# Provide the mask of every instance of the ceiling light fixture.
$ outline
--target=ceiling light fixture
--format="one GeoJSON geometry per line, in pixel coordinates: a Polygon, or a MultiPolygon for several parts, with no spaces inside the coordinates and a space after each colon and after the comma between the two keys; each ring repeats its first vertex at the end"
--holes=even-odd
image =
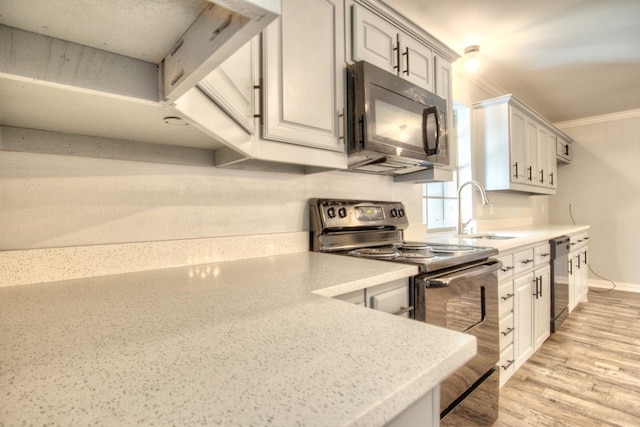
{"type": "Polygon", "coordinates": [[[479,55],[480,47],[477,45],[472,45],[464,48],[465,62],[465,70],[468,72],[473,73],[477,71],[480,65],[479,60],[479,55]]]}

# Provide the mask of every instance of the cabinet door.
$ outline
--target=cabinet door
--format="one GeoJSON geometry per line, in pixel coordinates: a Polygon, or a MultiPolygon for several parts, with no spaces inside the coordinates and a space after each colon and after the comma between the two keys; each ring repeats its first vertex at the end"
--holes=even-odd
{"type": "Polygon", "coordinates": [[[514,341],[514,347],[515,371],[534,353],[533,326],[532,322],[533,318],[533,276],[530,272],[523,276],[514,280],[515,293],[514,310],[515,314],[514,323],[515,332],[514,341]]]}
{"type": "Polygon", "coordinates": [[[430,91],[434,91],[434,82],[433,75],[435,70],[433,60],[433,50],[408,35],[399,33],[398,38],[401,52],[400,59],[401,57],[399,75],[409,81],[430,91]]]}
{"type": "Polygon", "coordinates": [[[267,139],[343,152],[344,146],[340,138],[343,131],[341,116],[344,108],[344,26],[343,14],[344,8],[342,0],[282,0],[282,16],[263,32],[263,56],[264,102],[264,119],[263,137],[267,139]]]}
{"type": "Polygon", "coordinates": [[[548,162],[549,138],[549,133],[547,129],[543,127],[538,128],[537,172],[538,184],[545,187],[549,187],[549,166],[548,162]]]}
{"type": "Polygon", "coordinates": [[[548,167],[547,181],[548,187],[553,189],[557,189],[557,168],[556,145],[556,137],[553,133],[549,133],[547,149],[547,169],[548,167]]]}
{"type": "Polygon", "coordinates": [[[256,134],[256,121],[254,117],[256,96],[254,86],[259,83],[259,36],[257,36],[232,55],[198,84],[199,88],[228,114],[250,134],[256,134]]]}
{"type": "Polygon", "coordinates": [[[398,41],[396,28],[388,22],[359,4],[352,5],[352,14],[353,18],[352,27],[352,51],[353,61],[358,61],[363,60],[395,74],[397,74],[398,66],[398,54],[397,47],[398,41]]]}
{"type": "Polygon", "coordinates": [[[525,115],[513,108],[510,108],[510,158],[511,167],[510,182],[527,184],[526,173],[526,153],[527,145],[526,141],[527,136],[526,119],[525,115]]]}
{"type": "Polygon", "coordinates": [[[587,301],[588,289],[588,273],[589,269],[587,263],[588,253],[588,249],[586,246],[581,252],[581,285],[582,285],[580,301],[587,301]]]}
{"type": "Polygon", "coordinates": [[[534,298],[535,304],[535,310],[534,314],[535,322],[535,329],[534,333],[535,341],[535,349],[538,349],[550,335],[550,311],[551,307],[550,288],[550,267],[548,264],[547,266],[539,269],[534,272],[535,277],[538,279],[537,288],[537,293],[534,298]]]}
{"type": "Polygon", "coordinates": [[[535,121],[534,121],[526,117],[525,127],[526,125],[526,145],[525,152],[526,172],[525,170],[526,178],[526,183],[532,185],[536,185],[538,182],[538,127],[535,121]]]}
{"type": "Polygon", "coordinates": [[[577,263],[576,259],[580,252],[576,251],[577,252],[571,252],[568,257],[568,263],[569,275],[568,279],[569,297],[569,310],[570,312],[574,309],[577,304],[577,295],[576,291],[577,281],[578,271],[576,267],[577,263]]]}

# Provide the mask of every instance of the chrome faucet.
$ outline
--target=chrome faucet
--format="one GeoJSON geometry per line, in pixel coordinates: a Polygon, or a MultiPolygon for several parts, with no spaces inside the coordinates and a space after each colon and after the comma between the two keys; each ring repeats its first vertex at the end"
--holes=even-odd
{"type": "Polygon", "coordinates": [[[463,234],[464,228],[471,220],[467,221],[467,223],[463,224],[462,216],[461,199],[461,192],[464,187],[470,184],[477,186],[481,193],[483,206],[489,203],[489,199],[483,186],[479,182],[471,180],[473,181],[468,181],[461,185],[458,189],[457,195],[458,213],[457,235],[463,234]]]}

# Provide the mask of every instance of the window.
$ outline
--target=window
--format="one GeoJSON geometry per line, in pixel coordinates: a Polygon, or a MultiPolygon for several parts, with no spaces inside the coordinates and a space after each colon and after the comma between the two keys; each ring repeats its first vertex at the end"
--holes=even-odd
{"type": "MultiPolygon", "coordinates": [[[[460,182],[465,182],[471,179],[471,126],[470,107],[454,103],[454,112],[453,116],[454,128],[451,136],[454,141],[456,161],[455,165],[454,178],[452,182],[438,182],[423,184],[423,222],[427,227],[427,232],[436,232],[455,231],[457,223],[457,189],[460,182]]],[[[463,217],[470,218],[471,214],[471,201],[463,197],[462,204],[463,217]]]]}
{"type": "Polygon", "coordinates": [[[457,180],[454,173],[454,182],[436,182],[423,185],[423,221],[427,226],[427,232],[434,232],[455,230],[457,218],[457,180]]]}

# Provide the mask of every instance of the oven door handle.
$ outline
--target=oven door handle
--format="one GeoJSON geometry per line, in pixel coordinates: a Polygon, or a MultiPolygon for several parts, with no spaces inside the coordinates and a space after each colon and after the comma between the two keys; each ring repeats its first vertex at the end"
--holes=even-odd
{"type": "Polygon", "coordinates": [[[467,279],[480,276],[497,271],[503,266],[502,261],[491,260],[486,263],[463,270],[451,275],[444,276],[439,278],[427,278],[419,279],[424,281],[427,287],[447,287],[453,282],[462,279],[467,279]]]}

